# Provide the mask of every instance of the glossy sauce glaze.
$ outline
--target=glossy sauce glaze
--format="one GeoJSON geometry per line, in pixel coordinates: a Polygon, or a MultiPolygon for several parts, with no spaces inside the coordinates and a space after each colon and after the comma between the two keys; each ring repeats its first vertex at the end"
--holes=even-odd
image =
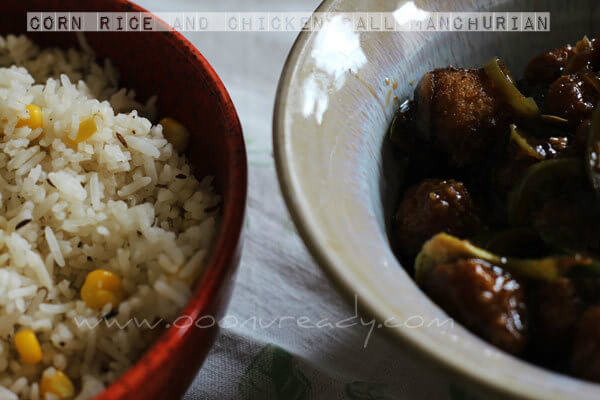
{"type": "Polygon", "coordinates": [[[389,135],[398,157],[406,167],[403,193],[394,215],[391,242],[402,263],[416,275],[417,282],[427,294],[461,324],[503,350],[549,368],[600,382],[600,289],[600,193],[597,189],[593,165],[599,154],[595,131],[600,139],[600,114],[595,118],[594,110],[600,98],[600,42],[584,38],[574,46],[567,45],[539,54],[528,63],[522,80],[516,81],[502,62],[496,58],[480,69],[448,67],[427,72],[416,87],[413,100],[401,106],[391,125],[389,135]]]}

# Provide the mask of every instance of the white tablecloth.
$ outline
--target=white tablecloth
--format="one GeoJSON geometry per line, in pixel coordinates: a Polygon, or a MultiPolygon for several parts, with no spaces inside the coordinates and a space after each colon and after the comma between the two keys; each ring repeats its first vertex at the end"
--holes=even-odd
{"type": "MultiPolygon", "coordinates": [[[[225,84],[234,102],[243,126],[249,161],[249,191],[244,251],[231,303],[215,345],[184,399],[254,399],[258,400],[349,399],[381,400],[394,399],[466,399],[462,392],[422,364],[407,356],[399,345],[375,330],[369,337],[370,325],[355,318],[353,306],[345,301],[312,259],[295,230],[281,195],[274,167],[271,122],[276,87],[283,64],[297,34],[293,33],[184,33],[212,65],[225,84]]],[[[181,0],[167,2],[159,0],[137,0],[140,5],[152,11],[313,11],[318,5],[318,0],[224,0],[216,2],[181,0]]]]}

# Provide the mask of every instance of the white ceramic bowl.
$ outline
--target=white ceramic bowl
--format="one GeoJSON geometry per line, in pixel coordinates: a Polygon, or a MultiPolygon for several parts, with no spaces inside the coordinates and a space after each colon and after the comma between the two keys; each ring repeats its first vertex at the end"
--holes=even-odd
{"type": "Polygon", "coordinates": [[[281,77],[274,115],[274,151],[283,194],[301,235],[317,261],[348,296],[356,295],[365,312],[395,327],[388,328],[395,337],[458,377],[485,398],[570,399],[595,399],[600,397],[600,386],[548,371],[515,358],[489,345],[457,324],[453,327],[442,323],[449,317],[423,294],[392,253],[386,232],[386,223],[399,196],[394,178],[399,170],[382,142],[396,107],[393,96],[403,99],[412,96],[413,86],[426,71],[451,64],[459,66],[480,66],[494,55],[500,56],[515,75],[519,75],[530,58],[541,51],[580,39],[585,34],[598,34],[592,28],[600,13],[595,0],[512,1],[504,0],[468,1],[436,1],[326,0],[317,11],[396,11],[406,17],[417,10],[440,11],[490,10],[497,11],[551,11],[551,31],[546,33],[409,33],[355,32],[339,18],[334,18],[319,32],[303,32],[292,49],[281,77]],[[394,90],[392,82],[399,83],[394,90]]]}

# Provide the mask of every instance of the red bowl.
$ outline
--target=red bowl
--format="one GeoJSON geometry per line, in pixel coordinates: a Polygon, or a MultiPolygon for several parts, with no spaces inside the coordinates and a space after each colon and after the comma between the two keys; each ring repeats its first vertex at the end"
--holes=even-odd
{"type": "MultiPolygon", "coordinates": [[[[138,99],[144,100],[157,93],[159,115],[171,116],[182,122],[193,133],[188,156],[199,176],[213,175],[216,191],[224,197],[222,221],[213,252],[187,306],[180,313],[186,317],[165,331],[133,367],[103,392],[96,399],[173,399],[181,396],[194,378],[213,343],[219,325],[210,321],[219,321],[229,302],[235,272],[240,261],[242,228],[244,219],[247,185],[247,168],[245,147],[240,122],[228,93],[214,70],[201,54],[181,34],[174,32],[113,32],[109,33],[85,33],[86,38],[100,60],[108,57],[121,73],[120,86],[136,89],[138,99]],[[189,321],[200,321],[196,325],[189,321]]],[[[79,47],[74,33],[49,32],[26,32],[26,12],[39,11],[85,11],[146,12],[140,7],[124,0],[102,0],[82,2],[78,0],[28,1],[5,0],[0,7],[0,33],[4,35],[26,33],[37,43],[42,46],[79,47]]]]}

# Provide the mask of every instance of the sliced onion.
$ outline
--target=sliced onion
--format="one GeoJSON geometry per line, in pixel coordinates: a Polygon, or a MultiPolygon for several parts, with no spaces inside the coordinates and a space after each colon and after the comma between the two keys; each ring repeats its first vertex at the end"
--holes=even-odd
{"type": "Polygon", "coordinates": [[[446,233],[438,233],[425,243],[415,261],[415,279],[419,285],[423,285],[429,273],[438,265],[464,259],[480,259],[499,266],[508,271],[527,279],[546,281],[552,281],[563,276],[567,276],[578,269],[590,274],[595,277],[600,276],[600,261],[579,254],[575,255],[554,256],[536,259],[509,257],[498,255],[477,246],[466,240],[462,240],[446,233]]]}
{"type": "Polygon", "coordinates": [[[526,138],[519,132],[515,124],[510,124],[510,140],[516,143],[520,150],[528,156],[538,160],[542,160],[545,158],[543,154],[541,154],[527,142],[526,138]]]}
{"type": "Polygon", "coordinates": [[[568,120],[564,118],[555,115],[545,114],[541,114],[540,117],[540,121],[560,126],[563,126],[568,125],[568,120]]]}
{"type": "Polygon", "coordinates": [[[492,81],[494,85],[500,92],[504,96],[506,100],[520,116],[527,118],[536,118],[539,114],[539,109],[534,99],[530,97],[526,98],[518,89],[515,85],[513,80],[507,70],[498,58],[499,57],[495,57],[484,66],[485,72],[492,81]]]}

